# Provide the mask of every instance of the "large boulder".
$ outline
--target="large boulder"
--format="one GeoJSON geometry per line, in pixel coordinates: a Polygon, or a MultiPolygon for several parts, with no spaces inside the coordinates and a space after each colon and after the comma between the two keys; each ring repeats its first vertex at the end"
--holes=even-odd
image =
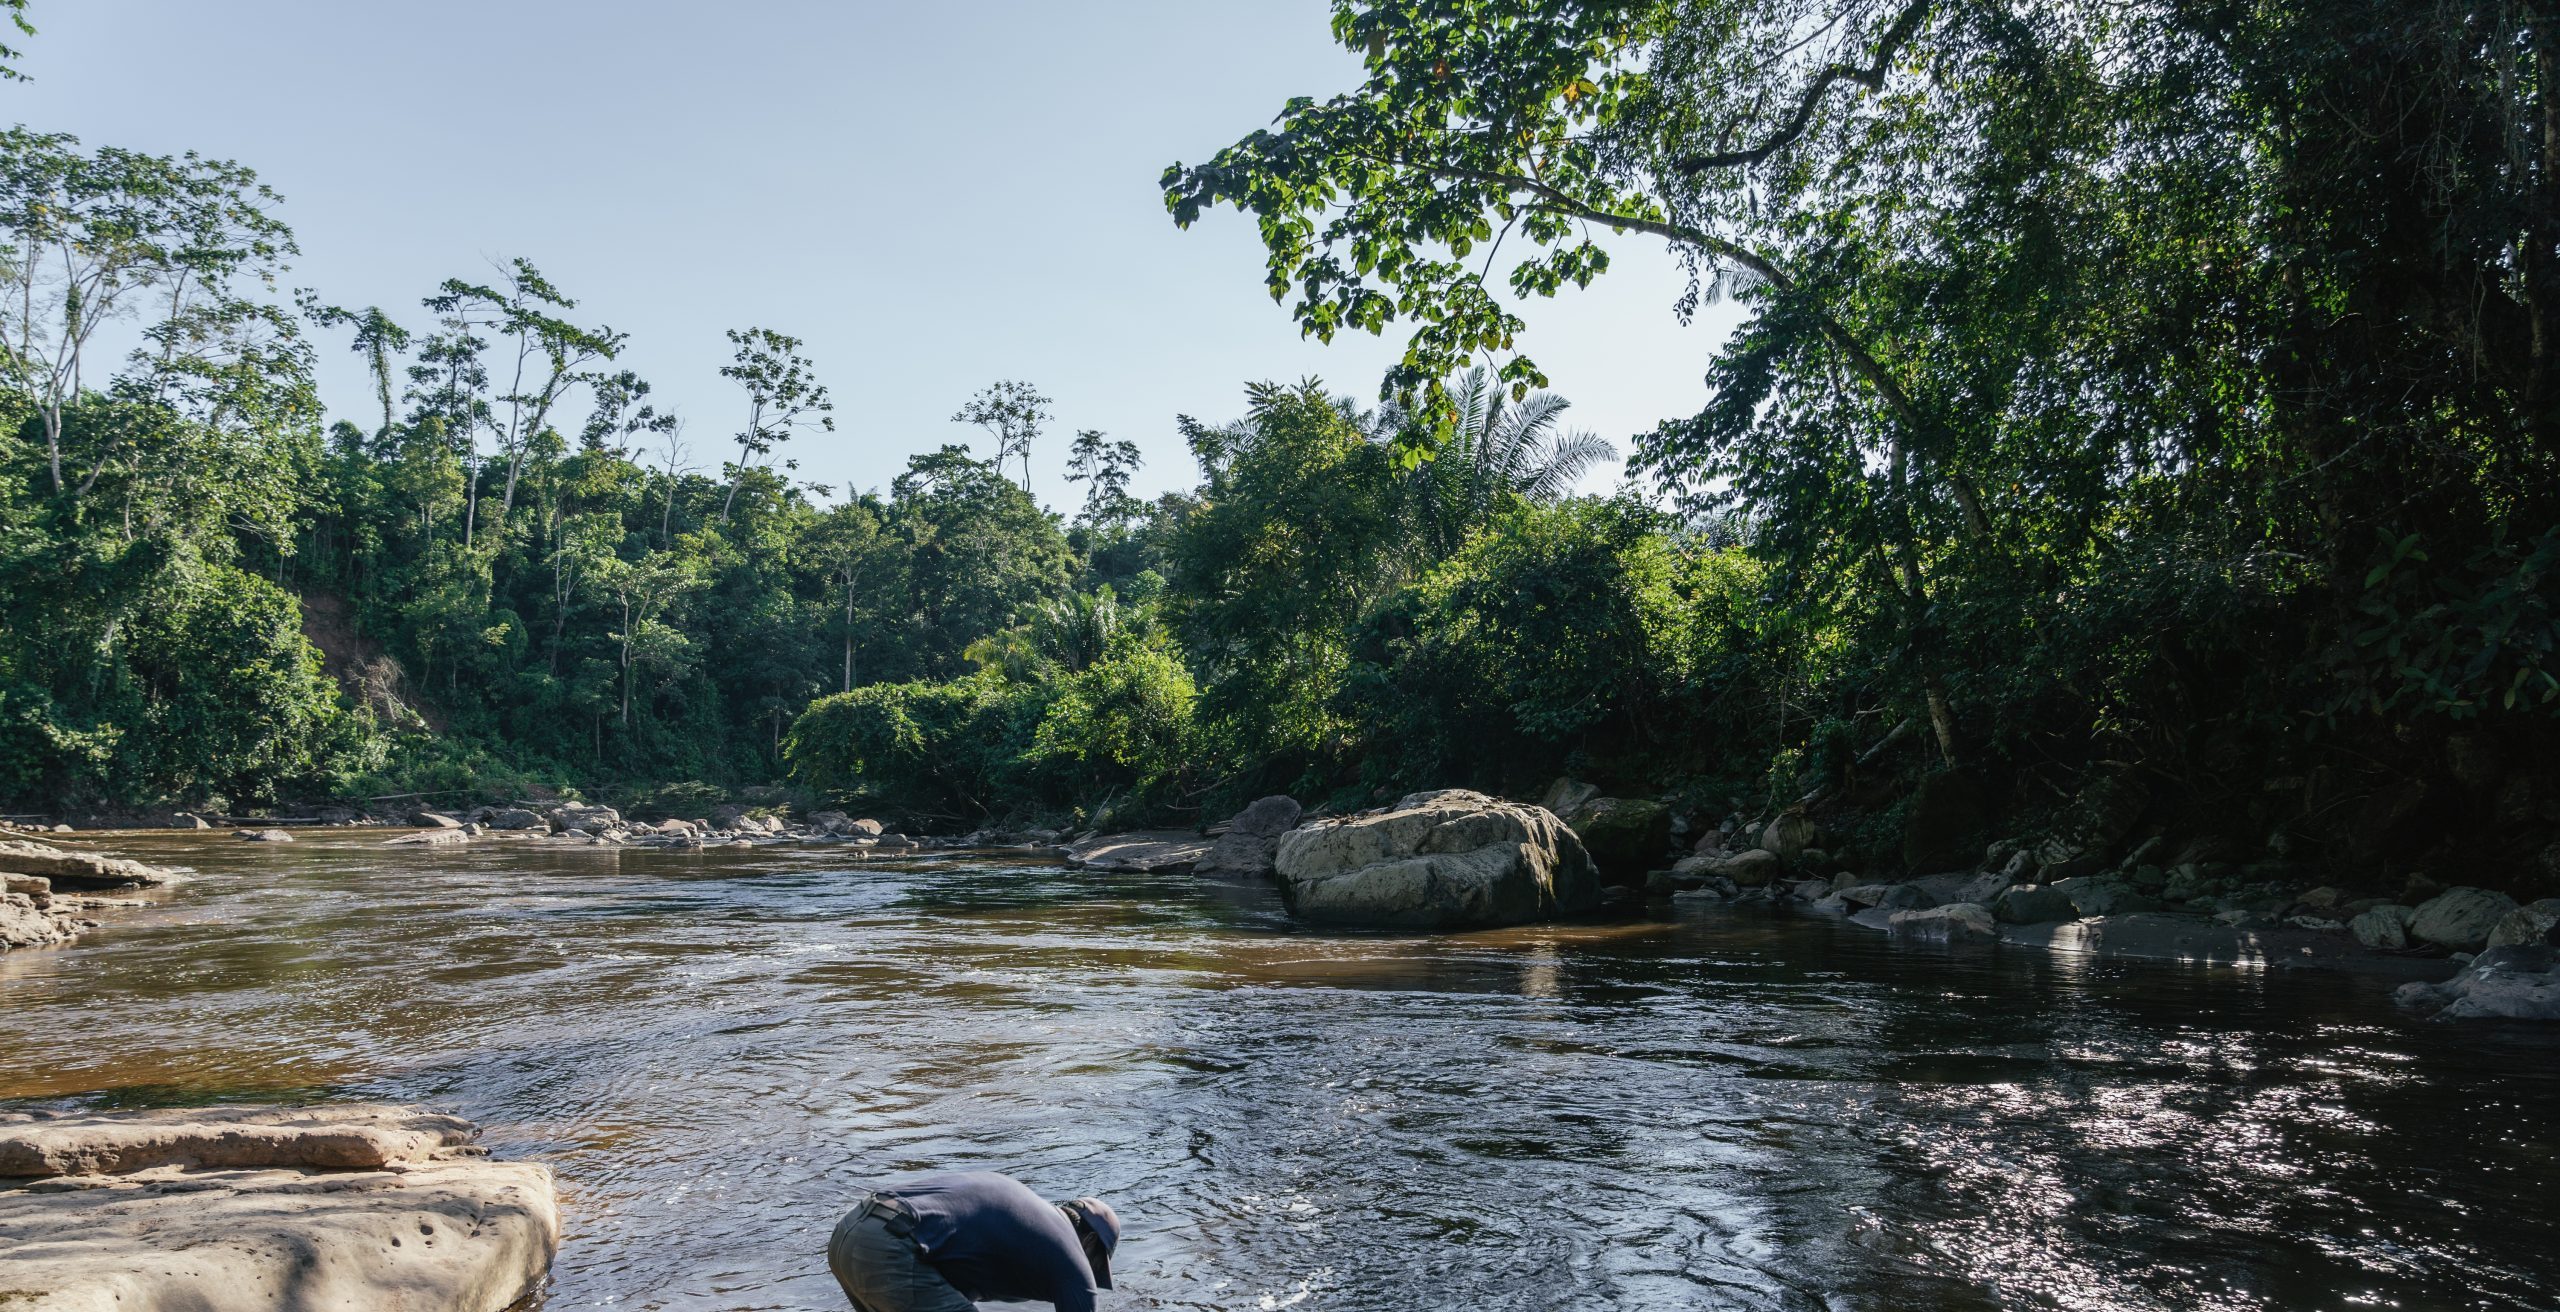
{"type": "Polygon", "coordinates": [[[2560,898],[2545,898],[2515,909],[2500,920],[2487,937],[2484,947],[2492,949],[2509,946],[2544,946],[2560,944],[2560,898]]]}
{"type": "Polygon", "coordinates": [[[2408,930],[2411,939],[2456,951],[2477,951],[2485,947],[2491,931],[2518,906],[2511,897],[2503,893],[2471,887],[2454,887],[2420,905],[2408,930]]]}
{"type": "Polygon", "coordinates": [[[529,809],[517,807],[493,808],[483,822],[489,830],[516,831],[547,829],[547,821],[539,814],[529,809]]]}
{"type": "Polygon", "coordinates": [[[408,819],[412,826],[431,829],[459,829],[463,822],[452,816],[440,812],[421,810],[411,814],[408,819]]]}
{"type": "Polygon", "coordinates": [[[92,892],[156,886],[170,882],[177,872],[132,861],[39,843],[19,840],[0,840],[0,872],[45,877],[54,890],[92,892]]]}
{"type": "Polygon", "coordinates": [[[1587,910],[1599,902],[1599,881],[1580,838],[1548,809],[1508,803],[1466,790],[1410,794],[1384,810],[1302,826],[1282,838],[1275,863],[1284,900],[1293,912],[1310,920],[1419,929],[1452,929],[1524,923],[1587,910]]]}
{"type": "Polygon", "coordinates": [[[290,843],[296,841],[293,835],[287,830],[272,827],[257,829],[241,829],[236,831],[234,837],[242,841],[278,843],[290,843]]]}
{"type": "Polygon", "coordinates": [[[26,1119],[0,1124],[0,1173],[20,1178],[0,1181],[0,1283],[16,1295],[6,1305],[32,1312],[261,1312],[326,1308],[409,1308],[456,1312],[500,1312],[540,1288],[558,1243],[558,1220],[549,1171],[538,1164],[488,1161],[468,1144],[472,1126],[409,1108],[359,1106],[314,1109],[222,1108],[26,1119]]]}
{"type": "Polygon", "coordinates": [[[1757,888],[1769,884],[1782,869],[1783,864],[1776,854],[1755,848],[1736,853],[1717,852],[1684,857],[1671,866],[1671,882],[1674,887],[1695,887],[1711,879],[1725,879],[1739,888],[1757,888]]]}
{"type": "Polygon", "coordinates": [[[1904,866],[1915,871],[1944,870],[1966,865],[1981,848],[1981,838],[1990,816],[1984,789],[1969,772],[1945,769],[1923,778],[1904,815],[1901,849],[1904,866]]]}
{"type": "Polygon", "coordinates": [[[1629,884],[1639,883],[1647,871],[1661,864],[1671,846],[1671,816],[1668,808],[1656,800],[1605,797],[1593,797],[1568,813],[1561,813],[1589,855],[1604,883],[1629,884]]]}
{"type": "Polygon", "coordinates": [[[550,822],[554,833],[602,833],[623,827],[623,821],[618,811],[612,807],[579,803],[566,803],[554,809],[550,822]]]}
{"type": "Polygon", "coordinates": [[[27,892],[0,892],[0,949],[50,946],[68,942],[77,935],[78,925],[69,915],[48,911],[49,897],[41,901],[27,892]]]}
{"type": "Polygon", "coordinates": [[[1587,803],[1601,796],[1602,791],[1598,786],[1566,777],[1560,776],[1550,784],[1541,797],[1541,805],[1560,818],[1568,817],[1587,803]]]}
{"type": "Polygon", "coordinates": [[[1294,799],[1280,794],[1259,799],[1234,816],[1208,853],[1192,868],[1195,876],[1235,879],[1267,878],[1274,873],[1279,840],[1297,825],[1303,809],[1294,799]]]}

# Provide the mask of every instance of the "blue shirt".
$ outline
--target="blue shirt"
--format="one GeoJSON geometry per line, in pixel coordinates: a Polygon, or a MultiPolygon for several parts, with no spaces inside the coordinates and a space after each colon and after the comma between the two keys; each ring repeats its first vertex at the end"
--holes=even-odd
{"type": "Polygon", "coordinates": [[[917,1218],[912,1237],[928,1262],[962,1294],[972,1300],[1049,1302],[1060,1312],[1093,1312],[1097,1287],[1073,1225],[1062,1210],[1012,1178],[988,1171],[928,1176],[878,1190],[911,1206],[917,1218]]]}

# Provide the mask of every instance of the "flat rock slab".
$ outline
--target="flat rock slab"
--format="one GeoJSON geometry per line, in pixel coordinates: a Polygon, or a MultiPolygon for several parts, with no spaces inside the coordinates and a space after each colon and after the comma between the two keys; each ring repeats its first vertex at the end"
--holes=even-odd
{"type": "Polygon", "coordinates": [[[469,1146],[471,1123],[415,1108],[357,1105],[313,1108],[214,1108],[0,1121],[0,1191],[0,1306],[16,1312],[312,1312],[322,1309],[393,1309],[399,1312],[500,1312],[540,1286],[557,1248],[558,1220],[550,1172],[540,1164],[488,1161],[469,1146]]]}
{"type": "Polygon", "coordinates": [[[536,1163],[463,1160],[427,1164],[398,1172],[196,1171],[168,1168],[133,1175],[57,1178],[0,1190],[0,1305],[17,1312],[304,1312],[378,1309],[402,1312],[500,1312],[532,1291],[547,1273],[559,1233],[550,1172],[536,1163]]]}
{"type": "Polygon", "coordinates": [[[0,872],[49,878],[54,889],[68,891],[105,891],[154,886],[171,882],[176,872],[135,862],[47,844],[20,840],[0,840],[0,872]]]}
{"type": "Polygon", "coordinates": [[[1067,864],[1072,868],[1131,873],[1188,872],[1210,852],[1214,840],[1190,831],[1145,831],[1100,836],[1067,846],[1067,864]]]}

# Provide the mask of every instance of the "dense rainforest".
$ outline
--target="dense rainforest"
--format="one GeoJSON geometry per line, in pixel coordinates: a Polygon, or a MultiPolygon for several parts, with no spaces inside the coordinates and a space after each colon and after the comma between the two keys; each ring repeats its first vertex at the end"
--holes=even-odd
{"type": "Polygon", "coordinates": [[[0,139],[0,795],[12,807],[247,805],[393,794],[783,783],[937,826],[1211,820],[1270,790],[1349,805],[1409,785],[1527,790],[1561,772],[1722,812],[1853,807],[1880,835],[1933,794],[1964,841],[2130,780],[2171,829],[2359,870],[2468,865],[2476,881],[2560,882],[2560,13],[2543,1],[2010,4],[1944,0],[1336,0],[1333,31],[1367,74],[1160,180],[1174,222],[1258,222],[1271,294],[1312,334],[1403,332],[1407,350],[1374,397],[1305,382],[1243,385],[1232,415],[1168,418],[1200,470],[1191,491],[1137,500],[1138,444],[1061,426],[1033,385],[1006,380],[956,404],[971,441],[915,458],[873,490],[801,482],[788,453],[838,434],[824,367],[783,331],[734,330],[734,412],[677,421],[617,359],[624,342],[527,261],[421,290],[416,306],[351,309],[292,286],[282,204],[236,163],[133,153],[20,127],[0,139]],[[1664,314],[1730,301],[1743,324],[1701,364],[1708,403],[1640,434],[1580,434],[1521,339],[1536,301],[1584,287],[1641,242],[1674,255],[1664,314]],[[372,372],[376,408],[325,416],[311,378],[317,351],[352,349],[372,372]],[[1034,444],[1069,443],[1081,504],[1046,510],[1026,489],[1034,444]],[[1577,490],[1614,443],[1634,474],[1616,496],[1577,490]]]}

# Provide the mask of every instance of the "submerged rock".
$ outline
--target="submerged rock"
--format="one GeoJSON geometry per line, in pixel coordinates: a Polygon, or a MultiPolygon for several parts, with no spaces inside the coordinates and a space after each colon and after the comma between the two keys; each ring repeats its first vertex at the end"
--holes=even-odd
{"type": "Polygon", "coordinates": [[[1274,872],[1280,839],[1297,825],[1304,811],[1298,802],[1282,794],[1258,799],[1230,820],[1226,830],[1193,869],[1195,876],[1237,879],[1269,878],[1274,872]]]}
{"type": "Polygon", "coordinates": [[[296,840],[290,832],[280,828],[265,828],[263,829],[241,829],[236,831],[234,837],[242,841],[277,843],[289,843],[296,840]]]}
{"type": "MultiPolygon", "coordinates": [[[[1066,855],[1069,868],[1131,873],[1188,872],[1210,851],[1211,839],[1189,831],[1169,831],[1145,831],[1097,836],[1068,846],[1066,855]]],[[[893,846],[884,835],[879,847],[893,846]]]]}
{"type": "Polygon", "coordinates": [[[2560,1021],[2560,953],[2547,946],[2511,946],[2490,949],[2479,954],[2454,978],[2441,984],[2406,983],[2393,996],[2402,1007],[2432,1014],[2438,1020],[2490,1019],[2560,1021]]]}
{"type": "Polygon", "coordinates": [[[539,1288],[559,1241],[550,1172],[537,1164],[487,1161],[472,1148],[470,1123],[407,1107],[353,1106],[322,1108],[214,1108],[65,1117],[0,1124],[0,1177],[0,1221],[10,1307],[45,1312],[114,1308],[119,1312],[258,1312],[328,1308],[375,1308],[499,1312],[539,1288]]]}
{"type": "Polygon", "coordinates": [[[1294,913],[1312,920],[1423,929],[1467,928],[1523,923],[1586,910],[1599,903],[1599,881],[1580,839],[1548,809],[1499,801],[1471,790],[1449,790],[1408,795],[1388,809],[1299,827],[1282,838],[1275,863],[1283,897],[1294,913]]]}
{"type": "Polygon", "coordinates": [[[526,808],[510,807],[492,809],[482,822],[488,829],[502,831],[521,831],[547,828],[547,822],[537,813],[526,808]]]}

